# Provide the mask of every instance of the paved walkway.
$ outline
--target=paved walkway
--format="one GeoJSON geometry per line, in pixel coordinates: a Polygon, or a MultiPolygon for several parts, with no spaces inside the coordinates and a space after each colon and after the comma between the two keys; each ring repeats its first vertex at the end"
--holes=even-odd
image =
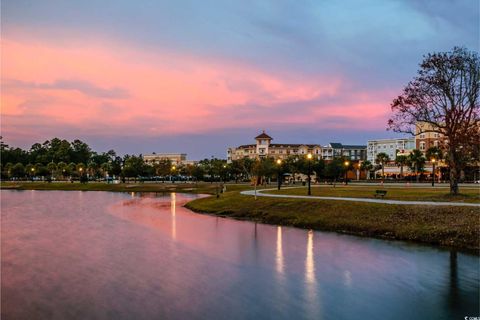
{"type": "MultiPolygon", "coordinates": [[[[444,202],[422,201],[412,201],[390,200],[363,198],[337,197],[308,196],[296,195],[290,195],[272,194],[264,193],[262,192],[267,191],[278,190],[275,188],[270,189],[266,189],[258,190],[256,192],[257,197],[266,197],[283,198],[306,199],[332,200],[339,201],[350,201],[357,202],[378,203],[384,204],[407,205],[418,205],[441,206],[460,206],[479,207],[480,209],[480,204],[474,203],[452,202],[444,202]]],[[[248,190],[246,191],[242,191],[241,194],[246,195],[255,196],[255,190],[248,190]]]]}

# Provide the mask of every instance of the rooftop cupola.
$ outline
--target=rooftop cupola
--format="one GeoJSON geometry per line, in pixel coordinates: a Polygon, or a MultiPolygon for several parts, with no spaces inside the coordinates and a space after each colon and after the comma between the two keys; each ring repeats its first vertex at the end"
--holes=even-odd
{"type": "Polygon", "coordinates": [[[254,138],[257,140],[267,140],[271,141],[273,138],[269,136],[269,135],[265,133],[265,130],[263,130],[261,134],[254,138]]]}
{"type": "Polygon", "coordinates": [[[256,148],[257,154],[261,157],[267,156],[269,152],[269,147],[270,143],[273,138],[266,134],[264,129],[261,134],[256,137],[255,136],[256,144],[256,148]]]}

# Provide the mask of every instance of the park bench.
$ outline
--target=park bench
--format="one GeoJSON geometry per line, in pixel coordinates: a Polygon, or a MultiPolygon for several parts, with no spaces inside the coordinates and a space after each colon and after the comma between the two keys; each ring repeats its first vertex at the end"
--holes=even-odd
{"type": "Polygon", "coordinates": [[[375,190],[375,192],[374,196],[376,197],[381,196],[381,198],[385,198],[384,197],[387,193],[387,191],[385,190],[375,190]]]}

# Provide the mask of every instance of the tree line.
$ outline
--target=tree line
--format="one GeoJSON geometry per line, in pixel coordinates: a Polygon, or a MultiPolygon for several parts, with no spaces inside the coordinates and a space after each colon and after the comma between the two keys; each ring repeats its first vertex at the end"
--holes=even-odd
{"type": "Polygon", "coordinates": [[[169,159],[163,159],[151,164],[147,164],[141,155],[125,155],[121,157],[113,150],[102,152],[94,152],[87,143],[77,139],[70,142],[64,139],[54,138],[41,143],[34,143],[29,150],[9,146],[0,139],[1,163],[1,179],[28,179],[41,178],[45,180],[54,179],[79,179],[83,178],[96,179],[111,177],[122,179],[126,178],[153,179],[186,179],[198,181],[246,181],[256,177],[265,180],[290,174],[293,181],[297,180],[299,174],[308,174],[310,165],[310,172],[319,178],[330,179],[339,179],[345,171],[353,169],[353,163],[345,168],[343,157],[329,162],[298,156],[291,156],[285,159],[279,164],[272,158],[253,159],[245,158],[233,161],[228,164],[226,160],[214,158],[201,160],[194,165],[173,164],[169,159]]]}
{"type": "Polygon", "coordinates": [[[55,138],[41,143],[35,143],[28,151],[20,148],[10,147],[1,140],[1,179],[20,179],[65,180],[70,179],[83,181],[99,179],[104,179],[108,177],[122,180],[129,179],[172,181],[178,180],[207,181],[211,182],[222,181],[251,181],[255,177],[259,183],[273,179],[289,180],[294,183],[310,173],[319,181],[335,181],[343,179],[347,171],[359,169],[364,172],[367,179],[376,178],[375,173],[381,170],[381,179],[385,178],[385,165],[392,162],[400,168],[400,174],[396,178],[405,178],[403,167],[408,167],[410,172],[414,174],[417,182],[424,171],[426,162],[434,159],[438,161],[444,160],[444,153],[439,147],[433,147],[428,149],[425,155],[419,150],[414,150],[408,155],[399,155],[393,160],[385,153],[379,153],[373,163],[367,160],[357,163],[352,162],[345,158],[339,158],[329,161],[314,159],[309,159],[305,156],[295,155],[290,156],[278,162],[273,158],[265,158],[257,159],[245,158],[234,160],[229,163],[225,160],[214,158],[201,160],[196,165],[173,164],[169,159],[161,159],[152,164],[147,164],[141,155],[125,155],[121,157],[113,150],[98,153],[92,150],[88,144],[80,140],[69,141],[55,138]]]}

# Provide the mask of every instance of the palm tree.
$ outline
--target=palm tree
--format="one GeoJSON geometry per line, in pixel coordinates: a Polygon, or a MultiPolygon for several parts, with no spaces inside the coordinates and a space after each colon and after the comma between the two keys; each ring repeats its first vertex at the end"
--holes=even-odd
{"type": "Polygon", "coordinates": [[[290,155],[292,156],[288,156],[284,161],[284,166],[288,172],[292,175],[293,183],[294,185],[296,180],[295,176],[298,171],[299,167],[299,160],[298,156],[290,155]]]}
{"type": "Polygon", "coordinates": [[[77,169],[76,163],[72,162],[67,166],[66,170],[69,172],[70,176],[72,176],[72,175],[77,169]]]}
{"type": "Polygon", "coordinates": [[[360,166],[360,169],[365,171],[365,173],[367,180],[370,179],[370,172],[371,172],[373,168],[373,164],[368,160],[364,161],[363,161],[360,166]]]}
{"type": "Polygon", "coordinates": [[[403,177],[403,166],[407,164],[407,156],[403,155],[397,155],[395,161],[395,162],[400,168],[400,176],[403,177]]]}
{"type": "Polygon", "coordinates": [[[414,170],[416,176],[416,180],[418,183],[419,179],[418,172],[422,170],[426,160],[421,151],[417,149],[414,149],[409,155],[407,158],[407,163],[409,164],[410,168],[414,170]]]}
{"type": "Polygon", "coordinates": [[[102,163],[100,167],[102,171],[102,173],[105,177],[108,174],[111,169],[111,163],[109,162],[106,162],[102,163]]]}
{"type": "Polygon", "coordinates": [[[53,179],[54,171],[57,170],[57,166],[53,161],[47,164],[47,168],[51,175],[51,179],[52,177],[53,179]]]}
{"type": "Polygon", "coordinates": [[[64,179],[67,169],[67,164],[64,162],[62,161],[57,164],[57,169],[59,173],[60,174],[61,174],[64,179]]]}
{"type": "Polygon", "coordinates": [[[11,172],[12,167],[14,166],[13,163],[9,162],[4,166],[4,171],[7,177],[10,178],[11,172]]]}
{"type": "Polygon", "coordinates": [[[377,154],[375,162],[378,164],[380,164],[382,169],[382,181],[384,178],[384,167],[385,163],[386,163],[391,160],[390,159],[388,155],[388,154],[382,152],[377,154]]]}
{"type": "Polygon", "coordinates": [[[98,173],[99,165],[94,161],[89,161],[87,165],[87,169],[88,171],[90,176],[97,177],[98,173]]]}
{"type": "Polygon", "coordinates": [[[443,153],[441,149],[437,147],[433,146],[435,147],[430,147],[426,152],[426,159],[428,160],[435,159],[436,161],[438,160],[442,160],[443,158],[443,153]]]}

